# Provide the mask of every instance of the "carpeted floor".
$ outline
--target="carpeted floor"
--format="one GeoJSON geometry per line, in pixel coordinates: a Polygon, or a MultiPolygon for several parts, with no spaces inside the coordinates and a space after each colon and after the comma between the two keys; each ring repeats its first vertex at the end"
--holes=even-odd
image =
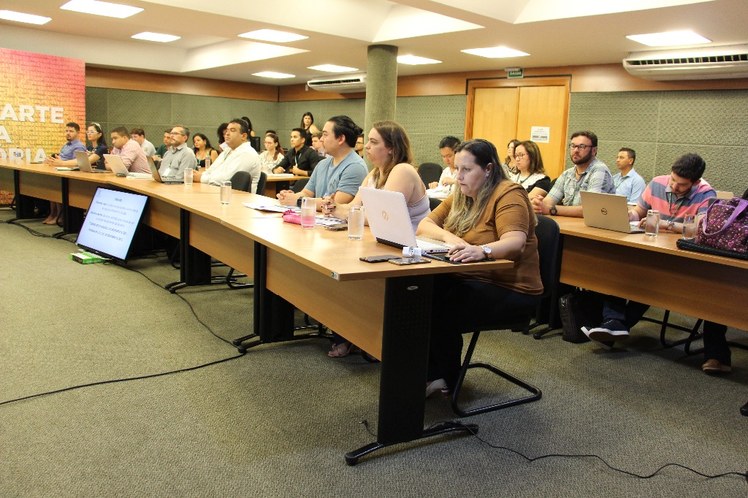
{"type": "MultiPolygon", "coordinates": [[[[544,389],[539,402],[465,419],[481,426],[477,437],[445,437],[388,448],[354,467],[346,467],[342,454],[374,440],[366,429],[376,425],[379,367],[355,356],[333,361],[326,356],[327,341],[315,340],[259,346],[241,357],[227,341],[248,333],[252,322],[252,289],[232,291],[223,286],[194,287],[170,294],[161,287],[179,277],[163,253],[135,259],[125,268],[113,265],[80,265],[68,259],[75,246],[69,241],[47,237],[57,230],[31,220],[23,224],[40,233],[36,236],[22,227],[0,222],[0,284],[0,496],[726,496],[747,496],[748,482],[738,475],[707,479],[681,467],[669,466],[648,480],[611,469],[597,457],[626,472],[647,475],[672,462],[709,474],[748,470],[748,420],[737,411],[748,398],[748,351],[733,348],[734,374],[724,378],[707,377],[700,371],[701,355],[686,356],[680,348],[662,349],[654,324],[639,325],[623,348],[610,351],[593,344],[571,345],[553,334],[540,341],[509,331],[483,334],[475,355],[499,365],[544,389]]],[[[479,399],[495,391],[507,396],[509,387],[479,374],[469,382],[469,396],[479,399]]],[[[429,399],[426,424],[455,418],[445,398],[429,399]]],[[[730,330],[729,337],[747,345],[746,332],[730,330]]],[[[0,220],[9,220],[14,213],[0,209],[0,220]]]]}

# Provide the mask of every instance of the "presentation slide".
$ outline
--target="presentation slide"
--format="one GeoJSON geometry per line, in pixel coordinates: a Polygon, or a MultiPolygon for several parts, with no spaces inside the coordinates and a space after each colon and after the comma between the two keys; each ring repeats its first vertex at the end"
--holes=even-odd
{"type": "Polygon", "coordinates": [[[131,244],[138,227],[147,202],[147,196],[112,190],[99,187],[94,195],[76,242],[78,246],[86,250],[122,261],[126,260],[131,244]]]}

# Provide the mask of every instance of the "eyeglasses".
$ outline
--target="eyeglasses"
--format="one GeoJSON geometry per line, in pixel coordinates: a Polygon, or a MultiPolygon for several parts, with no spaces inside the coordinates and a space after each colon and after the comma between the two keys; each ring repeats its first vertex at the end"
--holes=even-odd
{"type": "Polygon", "coordinates": [[[519,153],[521,154],[515,154],[514,157],[516,159],[521,159],[527,156],[527,154],[519,153]]]}
{"type": "Polygon", "coordinates": [[[582,144],[576,144],[570,143],[569,145],[569,149],[572,150],[577,149],[583,152],[588,148],[594,147],[592,145],[582,144]]]}
{"type": "Polygon", "coordinates": [[[173,135],[185,135],[184,133],[180,132],[171,132],[168,134],[173,135]]]}

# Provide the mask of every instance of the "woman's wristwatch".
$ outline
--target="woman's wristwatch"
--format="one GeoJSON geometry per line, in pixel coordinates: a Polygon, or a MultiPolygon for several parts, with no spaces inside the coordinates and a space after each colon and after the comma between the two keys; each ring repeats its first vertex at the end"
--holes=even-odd
{"type": "Polygon", "coordinates": [[[492,249],[487,245],[480,245],[481,248],[485,258],[486,259],[492,260],[493,259],[492,254],[492,249]]]}

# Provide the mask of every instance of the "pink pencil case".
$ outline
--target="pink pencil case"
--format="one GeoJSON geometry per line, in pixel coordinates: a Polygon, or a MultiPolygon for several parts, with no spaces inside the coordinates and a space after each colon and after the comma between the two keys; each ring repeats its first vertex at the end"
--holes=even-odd
{"type": "Polygon", "coordinates": [[[296,212],[293,210],[288,210],[283,213],[282,218],[284,222],[296,224],[301,226],[301,218],[300,213],[296,212]]]}

